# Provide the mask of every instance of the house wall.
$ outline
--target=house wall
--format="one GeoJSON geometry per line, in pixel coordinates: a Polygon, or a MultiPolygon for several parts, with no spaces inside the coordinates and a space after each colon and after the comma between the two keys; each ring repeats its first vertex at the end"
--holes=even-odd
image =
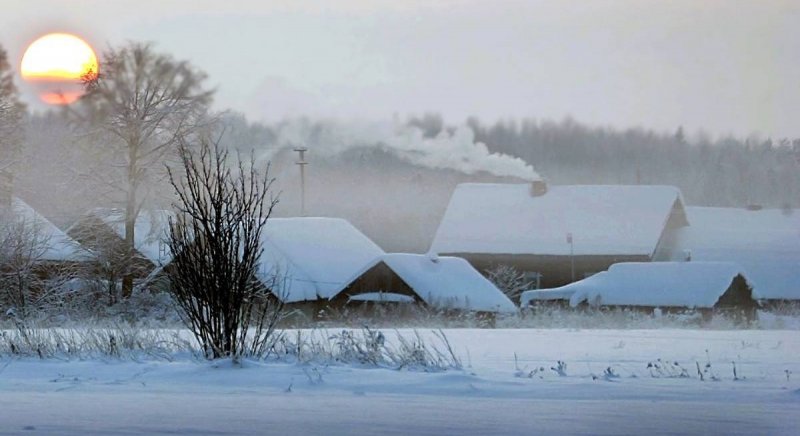
{"type": "Polygon", "coordinates": [[[347,304],[350,296],[355,295],[372,292],[388,292],[410,296],[414,298],[417,303],[421,303],[422,301],[409,285],[404,282],[400,277],[383,262],[379,262],[356,279],[335,297],[331,300],[330,305],[334,307],[341,307],[347,304]]]}
{"type": "MultiPolygon", "coordinates": [[[[649,306],[601,305],[599,310],[628,310],[640,312],[646,314],[652,314],[657,309],[666,314],[678,314],[690,311],[699,313],[702,317],[703,322],[708,322],[716,315],[722,314],[736,321],[743,322],[751,322],[757,318],[758,303],[752,297],[752,290],[742,276],[738,275],[732,281],[730,286],[720,297],[713,307],[694,308],[679,306],[649,306]]],[[[577,307],[581,310],[586,310],[590,308],[589,303],[585,301],[577,307]]]]}
{"type": "Polygon", "coordinates": [[[656,247],[652,256],[653,260],[670,260],[675,250],[676,237],[674,237],[677,230],[690,224],[687,219],[685,209],[681,201],[676,199],[671,210],[670,215],[660,236],[656,247]]]}
{"type": "MultiPolygon", "coordinates": [[[[97,253],[99,259],[92,263],[95,267],[88,272],[109,278],[120,279],[125,269],[123,263],[125,257],[124,242],[119,236],[100,219],[94,216],[87,216],[82,218],[75,224],[67,230],[67,234],[82,245],[97,253]]],[[[132,269],[135,279],[145,278],[156,266],[137,251],[132,258],[132,269]]]]}
{"type": "Polygon", "coordinates": [[[758,304],[752,297],[752,290],[748,285],[745,279],[741,275],[737,275],[732,282],[731,285],[719,299],[713,308],[717,312],[724,313],[736,319],[744,321],[751,321],[756,319],[757,315],[758,304]]]}
{"type": "MultiPolygon", "coordinates": [[[[569,256],[548,256],[526,255],[495,254],[457,253],[441,253],[441,255],[464,257],[477,270],[483,274],[489,269],[498,265],[509,265],[523,272],[538,272],[542,274],[541,281],[541,288],[553,288],[572,283],[571,262],[574,259],[569,256]]],[[[574,256],[575,272],[575,280],[583,279],[587,275],[607,270],[612,264],[620,262],[648,262],[652,259],[645,255],[611,255],[607,256],[574,256]]]]}

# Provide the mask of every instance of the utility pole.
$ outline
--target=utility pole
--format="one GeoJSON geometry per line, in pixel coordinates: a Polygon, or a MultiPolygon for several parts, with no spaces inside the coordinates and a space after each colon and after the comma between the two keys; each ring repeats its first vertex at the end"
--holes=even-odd
{"type": "Polygon", "coordinates": [[[571,271],[571,281],[575,283],[575,272],[574,253],[574,249],[573,236],[572,232],[568,232],[566,236],[567,241],[570,245],[570,249],[571,271]]]}
{"type": "Polygon", "coordinates": [[[309,164],[305,159],[305,153],[309,149],[301,146],[293,149],[299,153],[299,159],[296,163],[300,169],[300,176],[301,198],[301,211],[300,216],[306,216],[305,205],[305,166],[309,164]]]}

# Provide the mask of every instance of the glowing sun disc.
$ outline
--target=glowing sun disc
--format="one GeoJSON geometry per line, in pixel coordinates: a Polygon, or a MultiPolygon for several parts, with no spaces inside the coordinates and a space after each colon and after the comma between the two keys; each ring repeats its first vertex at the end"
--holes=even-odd
{"type": "Polygon", "coordinates": [[[63,33],[51,33],[39,38],[29,46],[22,57],[20,69],[22,78],[33,86],[43,101],[50,104],[68,104],[78,99],[81,94],[81,78],[96,76],[99,70],[97,58],[91,46],[80,38],[74,35],[63,33]]]}

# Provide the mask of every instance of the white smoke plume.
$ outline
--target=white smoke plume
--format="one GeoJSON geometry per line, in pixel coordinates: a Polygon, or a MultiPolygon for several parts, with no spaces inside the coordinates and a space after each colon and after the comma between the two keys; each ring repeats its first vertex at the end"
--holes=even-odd
{"type": "Polygon", "coordinates": [[[502,177],[514,177],[527,180],[537,180],[541,178],[531,165],[519,158],[499,153],[492,153],[485,144],[475,141],[475,133],[467,126],[460,126],[451,131],[445,129],[434,138],[426,138],[420,128],[394,123],[338,122],[334,121],[316,122],[312,123],[306,120],[296,120],[282,123],[277,132],[277,147],[270,150],[269,154],[263,157],[268,159],[279,150],[291,147],[302,146],[308,147],[311,153],[330,156],[339,154],[358,147],[378,147],[410,163],[433,169],[451,169],[467,174],[485,172],[502,177]]]}

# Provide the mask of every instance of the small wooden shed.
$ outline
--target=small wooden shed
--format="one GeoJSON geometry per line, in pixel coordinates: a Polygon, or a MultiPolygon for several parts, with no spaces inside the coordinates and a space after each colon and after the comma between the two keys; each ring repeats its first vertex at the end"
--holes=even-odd
{"type": "Polygon", "coordinates": [[[612,265],[607,272],[599,274],[576,284],[574,292],[570,299],[570,306],[615,307],[634,308],[649,311],[657,309],[668,313],[690,309],[700,312],[706,319],[717,313],[724,313],[746,320],[755,319],[758,303],[753,296],[752,287],[741,267],[735,263],[715,262],[649,262],[647,263],[623,263],[612,265]]]}
{"type": "Polygon", "coordinates": [[[359,272],[341,292],[331,299],[332,306],[341,306],[345,304],[381,303],[398,304],[415,303],[439,310],[448,311],[466,311],[490,314],[516,312],[517,308],[500,290],[484,277],[465,260],[457,257],[400,253],[381,255],[359,272]]]}

